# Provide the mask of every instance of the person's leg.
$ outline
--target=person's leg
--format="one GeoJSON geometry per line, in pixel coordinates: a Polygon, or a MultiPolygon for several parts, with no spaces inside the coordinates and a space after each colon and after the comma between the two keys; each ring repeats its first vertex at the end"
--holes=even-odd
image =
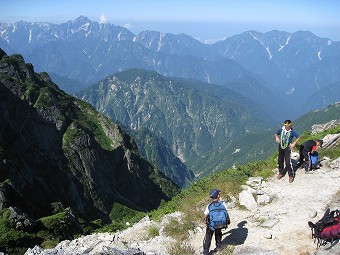
{"type": "Polygon", "coordinates": [[[279,174],[283,175],[285,174],[284,169],[284,151],[279,145],[278,154],[278,168],[279,174]]]}
{"type": "Polygon", "coordinates": [[[287,171],[288,171],[289,179],[289,180],[291,183],[294,179],[294,174],[292,165],[291,160],[291,151],[290,147],[287,147],[284,151],[284,159],[287,171]]]}
{"type": "Polygon", "coordinates": [[[308,151],[304,151],[305,161],[305,172],[307,172],[311,170],[311,161],[310,156],[308,151]]]}
{"type": "Polygon", "coordinates": [[[299,161],[297,167],[298,168],[303,164],[304,158],[305,158],[303,153],[304,147],[303,145],[300,145],[299,150],[299,161]]]}
{"type": "Polygon", "coordinates": [[[219,249],[222,245],[222,231],[221,229],[217,229],[216,231],[215,229],[215,238],[216,248],[219,249]]]}
{"type": "Polygon", "coordinates": [[[309,168],[306,168],[308,164],[309,166],[309,154],[306,148],[304,148],[302,152],[302,155],[305,160],[305,166],[304,164],[305,170],[309,168]]]}
{"type": "Polygon", "coordinates": [[[209,229],[211,228],[207,227],[206,228],[206,232],[205,237],[203,241],[203,255],[208,255],[209,253],[212,237],[213,233],[215,232],[209,229]]]}

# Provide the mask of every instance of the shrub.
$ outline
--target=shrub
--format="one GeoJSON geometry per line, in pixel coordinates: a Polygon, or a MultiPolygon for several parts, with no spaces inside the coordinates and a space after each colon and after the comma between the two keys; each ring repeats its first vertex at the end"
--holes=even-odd
{"type": "Polygon", "coordinates": [[[112,206],[112,207],[111,211],[109,215],[110,219],[114,222],[121,221],[125,219],[130,219],[136,216],[139,212],[118,203],[114,203],[112,206]]]}
{"type": "Polygon", "coordinates": [[[167,252],[171,255],[191,255],[195,254],[194,248],[188,243],[183,241],[178,241],[176,242],[172,242],[168,244],[167,248],[167,252]]]}
{"type": "Polygon", "coordinates": [[[189,224],[186,224],[182,222],[179,222],[178,219],[172,218],[171,218],[169,222],[164,228],[164,232],[166,235],[178,240],[187,240],[189,236],[188,231],[192,228],[189,228],[193,225],[189,224]]]}
{"type": "Polygon", "coordinates": [[[63,212],[57,213],[53,215],[41,218],[39,220],[43,225],[45,227],[49,234],[56,238],[65,239],[71,239],[77,234],[81,232],[81,229],[79,223],[72,215],[68,209],[65,209],[63,212]]]}
{"type": "Polygon", "coordinates": [[[158,227],[154,225],[153,225],[149,227],[147,231],[147,239],[151,239],[157,236],[159,236],[159,229],[160,231],[159,227],[158,227]]]}

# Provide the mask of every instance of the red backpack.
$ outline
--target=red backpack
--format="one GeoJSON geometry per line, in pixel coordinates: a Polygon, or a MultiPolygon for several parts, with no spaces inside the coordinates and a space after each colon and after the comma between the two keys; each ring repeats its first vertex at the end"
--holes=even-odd
{"type": "Polygon", "coordinates": [[[340,239],[340,211],[338,210],[330,211],[330,209],[327,209],[323,217],[317,222],[315,224],[310,221],[309,220],[308,224],[311,228],[312,232],[312,236],[317,242],[317,247],[321,246],[322,245],[326,245],[328,242],[333,243],[335,240],[340,239]]]}

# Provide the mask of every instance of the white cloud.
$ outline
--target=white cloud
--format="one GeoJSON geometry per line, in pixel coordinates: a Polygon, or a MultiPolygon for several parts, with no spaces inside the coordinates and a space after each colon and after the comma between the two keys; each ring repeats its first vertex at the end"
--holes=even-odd
{"type": "Polygon", "coordinates": [[[100,19],[99,23],[101,23],[105,24],[107,21],[107,19],[105,15],[103,14],[102,14],[99,19],[100,19]]]}
{"type": "Polygon", "coordinates": [[[195,39],[205,44],[213,44],[219,41],[222,41],[226,38],[213,38],[203,39],[199,37],[196,37],[195,39]]]}

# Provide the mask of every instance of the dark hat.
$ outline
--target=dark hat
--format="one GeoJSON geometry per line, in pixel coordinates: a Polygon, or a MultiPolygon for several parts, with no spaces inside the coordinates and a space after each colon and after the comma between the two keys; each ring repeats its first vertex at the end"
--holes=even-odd
{"type": "Polygon", "coordinates": [[[222,190],[214,189],[210,191],[210,198],[215,199],[216,199],[221,191],[222,190]]]}
{"type": "Polygon", "coordinates": [[[292,126],[292,121],[288,119],[284,121],[284,126],[292,126]]]}
{"type": "Polygon", "coordinates": [[[322,148],[323,142],[323,140],[321,139],[317,139],[317,142],[321,143],[320,144],[321,149],[322,148]]]}

